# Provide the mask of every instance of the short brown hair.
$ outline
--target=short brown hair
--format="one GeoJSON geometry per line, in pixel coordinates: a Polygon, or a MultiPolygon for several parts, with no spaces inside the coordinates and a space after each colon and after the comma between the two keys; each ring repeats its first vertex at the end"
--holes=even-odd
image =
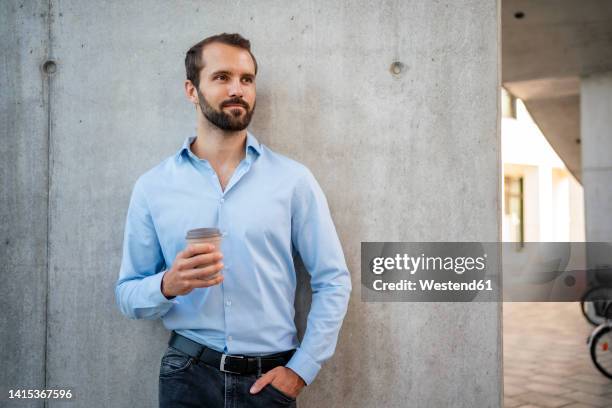
{"type": "Polygon", "coordinates": [[[204,65],[202,54],[202,51],[205,46],[212,43],[221,43],[244,49],[249,52],[255,67],[255,74],[257,74],[257,63],[255,58],[251,51],[250,41],[237,33],[230,34],[226,33],[220,33],[206,38],[194,45],[187,51],[185,59],[186,76],[188,80],[190,80],[195,87],[199,87],[199,74],[204,65]]]}

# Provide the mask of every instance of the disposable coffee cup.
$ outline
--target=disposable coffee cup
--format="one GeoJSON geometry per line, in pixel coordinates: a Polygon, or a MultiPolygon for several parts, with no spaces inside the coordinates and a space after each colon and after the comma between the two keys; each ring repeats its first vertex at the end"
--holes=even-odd
{"type": "MultiPolygon", "coordinates": [[[[222,235],[219,229],[215,228],[196,228],[198,229],[193,229],[187,232],[186,239],[188,245],[193,244],[209,243],[214,245],[216,250],[220,251],[222,239],[222,235]]],[[[218,276],[218,273],[207,279],[212,279],[218,276]]]]}
{"type": "Polygon", "coordinates": [[[187,244],[206,243],[210,243],[215,245],[216,249],[220,249],[222,239],[222,235],[218,228],[198,228],[188,231],[186,236],[187,244]]]}

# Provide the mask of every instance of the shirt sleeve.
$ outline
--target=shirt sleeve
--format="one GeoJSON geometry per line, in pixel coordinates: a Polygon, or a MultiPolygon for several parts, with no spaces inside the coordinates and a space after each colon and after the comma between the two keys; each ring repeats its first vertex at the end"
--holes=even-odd
{"type": "Polygon", "coordinates": [[[115,295],[117,304],[122,314],[131,319],[155,319],[164,315],[168,312],[176,300],[168,299],[161,293],[161,284],[164,273],[165,263],[156,231],[143,193],[140,178],[133,189],[128,210],[124,234],[123,253],[119,276],[115,286],[115,295]]]}
{"type": "Polygon", "coordinates": [[[297,186],[293,198],[292,219],[292,241],[311,277],[312,296],[311,307],[308,315],[306,330],[301,344],[286,366],[296,372],[308,384],[312,383],[323,363],[333,355],[342,322],[347,310],[351,289],[351,280],[339,239],[323,192],[312,174],[308,171],[297,186]]]}

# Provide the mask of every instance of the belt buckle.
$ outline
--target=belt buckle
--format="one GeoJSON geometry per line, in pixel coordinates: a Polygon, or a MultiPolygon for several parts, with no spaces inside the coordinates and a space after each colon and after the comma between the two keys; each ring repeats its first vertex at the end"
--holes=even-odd
{"type": "Polygon", "coordinates": [[[242,356],[235,356],[224,354],[222,354],[220,364],[220,368],[219,366],[220,371],[228,373],[238,374],[242,374],[239,372],[228,370],[226,370],[225,367],[226,357],[231,357],[235,358],[244,359],[244,357],[242,356]]]}

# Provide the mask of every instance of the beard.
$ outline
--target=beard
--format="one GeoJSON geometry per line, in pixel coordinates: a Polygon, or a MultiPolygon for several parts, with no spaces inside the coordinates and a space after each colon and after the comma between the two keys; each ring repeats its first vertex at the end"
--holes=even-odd
{"type": "Polygon", "coordinates": [[[202,113],[207,120],[214,125],[219,128],[226,131],[240,131],[247,128],[251,120],[255,107],[255,102],[250,110],[249,104],[240,98],[233,98],[223,101],[220,105],[220,110],[216,110],[213,106],[209,104],[205,97],[200,93],[199,89],[196,88],[199,100],[199,103],[202,113]],[[224,106],[236,104],[243,106],[245,110],[245,113],[239,108],[230,109],[230,114],[223,111],[224,106]]]}

